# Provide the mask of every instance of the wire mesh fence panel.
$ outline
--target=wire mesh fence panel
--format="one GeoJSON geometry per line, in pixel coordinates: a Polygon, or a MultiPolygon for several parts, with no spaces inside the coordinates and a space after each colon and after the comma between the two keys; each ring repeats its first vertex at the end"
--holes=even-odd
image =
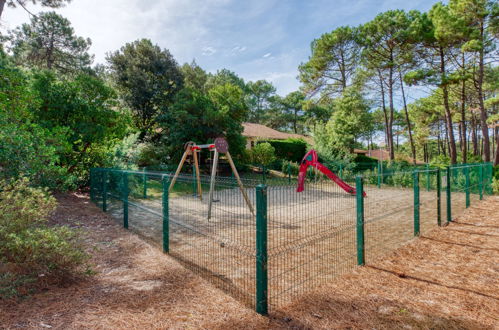
{"type": "Polygon", "coordinates": [[[366,262],[370,262],[379,257],[394,250],[410,240],[414,237],[414,202],[413,179],[413,172],[399,172],[382,175],[374,175],[364,176],[366,197],[364,201],[365,245],[366,262]],[[382,183],[378,184],[380,179],[382,183]]]}
{"type": "Polygon", "coordinates": [[[378,175],[375,170],[357,177],[344,172],[344,177],[351,185],[363,190],[367,197],[345,191],[333,181],[313,169],[307,173],[304,191],[297,193],[295,177],[267,177],[265,186],[260,186],[262,178],[237,180],[233,175],[210,177],[204,171],[184,173],[175,178],[172,172],[141,170],[91,169],[91,200],[125,226],[158,246],[188,267],[249,306],[258,308],[261,301],[260,294],[264,292],[272,309],[282,307],[300,295],[352,269],[358,264],[368,263],[394,250],[419,235],[447,222],[448,214],[454,219],[466,208],[491,192],[492,164],[486,163],[452,166],[445,170],[432,169],[425,167],[404,172],[387,171],[378,175]],[[263,239],[267,248],[264,258],[259,250],[263,239]],[[265,217],[261,218],[261,205],[265,193],[265,217]],[[261,233],[262,218],[265,223],[265,237],[261,233]],[[260,282],[263,278],[266,283],[263,292],[260,282]]]}
{"type": "Polygon", "coordinates": [[[455,220],[457,216],[463,212],[466,208],[468,195],[467,188],[469,174],[469,166],[459,166],[455,167],[449,167],[450,172],[451,200],[452,220],[455,220]]]}
{"type": "MultiPolygon", "coordinates": [[[[170,199],[170,253],[182,261],[192,269],[205,274],[210,274],[211,280],[249,305],[254,305],[255,279],[255,218],[254,214],[255,196],[255,182],[243,180],[244,190],[241,190],[235,179],[219,177],[215,180],[210,213],[209,177],[203,176],[201,180],[201,194],[196,195],[188,194],[172,195],[170,199]]],[[[191,178],[179,178],[179,184],[190,183],[191,178]]]]}
{"type": "Polygon", "coordinates": [[[433,170],[429,169],[427,170],[420,170],[417,172],[419,176],[419,213],[420,233],[424,234],[438,226],[439,208],[439,203],[441,203],[441,194],[438,193],[438,179],[439,171],[435,169],[433,170]]]}
{"type": "Polygon", "coordinates": [[[269,300],[271,307],[281,306],[288,302],[302,293],[308,291],[349,270],[355,266],[355,196],[348,194],[330,180],[320,177],[306,181],[304,192],[296,193],[296,185],[278,186],[268,186],[268,239],[269,261],[269,300]]]}

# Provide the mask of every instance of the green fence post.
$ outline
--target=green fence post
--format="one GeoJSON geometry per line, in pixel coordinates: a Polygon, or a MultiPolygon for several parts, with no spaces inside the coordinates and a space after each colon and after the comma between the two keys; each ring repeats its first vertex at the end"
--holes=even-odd
{"type": "Polygon", "coordinates": [[[466,203],[466,207],[467,209],[470,205],[470,179],[469,166],[467,166],[464,168],[465,176],[465,194],[466,198],[465,203],[466,203]]]}
{"type": "Polygon", "coordinates": [[[266,184],[266,169],[265,165],[262,165],[263,177],[263,184],[266,184]]]}
{"type": "Polygon", "coordinates": [[[95,202],[94,190],[95,188],[95,170],[96,169],[92,168],[90,170],[90,200],[93,202],[95,202]]]}
{"type": "Polygon", "coordinates": [[[419,170],[418,172],[417,170],[413,172],[413,177],[414,199],[414,236],[419,236],[420,234],[420,201],[419,180],[419,170]]]}
{"type": "Polygon", "coordinates": [[[109,170],[105,169],[103,174],[102,191],[102,209],[105,213],[107,210],[107,183],[108,171],[109,170]]]}
{"type": "Polygon", "coordinates": [[[146,199],[147,199],[147,178],[146,167],[144,167],[143,170],[143,198],[146,199]]]}
{"type": "Polygon", "coordinates": [[[441,171],[438,167],[437,172],[437,222],[438,226],[441,226],[441,171]]]}
{"type": "Polygon", "coordinates": [[[163,243],[163,250],[165,253],[169,253],[169,190],[169,178],[167,175],[163,175],[162,178],[162,209],[163,243]]]}
{"type": "Polygon", "coordinates": [[[340,179],[344,180],[343,179],[343,166],[344,165],[340,164],[339,175],[340,179]]]}
{"type": "Polygon", "coordinates": [[[377,185],[379,189],[381,186],[381,180],[382,170],[382,166],[381,162],[378,162],[378,168],[377,185]]]}
{"type": "Polygon", "coordinates": [[[479,168],[479,188],[479,199],[482,200],[483,200],[483,185],[484,181],[483,168],[484,165],[482,163],[479,168]]]}
{"type": "Polygon", "coordinates": [[[447,180],[446,189],[446,197],[447,217],[447,222],[451,222],[452,221],[452,217],[451,210],[452,212],[451,203],[451,167],[447,167],[446,174],[446,182],[447,180]]]}
{"type": "Polygon", "coordinates": [[[268,271],[267,262],[267,185],[258,185],[256,188],[256,204],[257,208],[256,217],[256,312],[263,315],[268,315],[268,278],[267,269],[268,271]]]}
{"type": "Polygon", "coordinates": [[[485,188],[486,186],[486,191],[487,195],[492,195],[493,193],[492,183],[493,177],[493,163],[490,163],[490,162],[486,164],[487,172],[486,183],[485,188]]]}
{"type": "Polygon", "coordinates": [[[426,190],[429,191],[430,191],[430,188],[431,184],[430,179],[429,164],[426,164],[426,190]]]}
{"type": "Polygon", "coordinates": [[[128,178],[128,174],[125,170],[122,173],[122,189],[123,209],[123,225],[125,229],[128,229],[128,178]]]}
{"type": "Polygon", "coordinates": [[[288,184],[291,184],[291,166],[289,162],[288,165],[288,184]]]}
{"type": "Polygon", "coordinates": [[[363,185],[363,180],[362,176],[356,176],[356,205],[357,215],[356,226],[357,248],[357,261],[358,265],[365,265],[365,254],[364,219],[364,208],[363,185]]]}

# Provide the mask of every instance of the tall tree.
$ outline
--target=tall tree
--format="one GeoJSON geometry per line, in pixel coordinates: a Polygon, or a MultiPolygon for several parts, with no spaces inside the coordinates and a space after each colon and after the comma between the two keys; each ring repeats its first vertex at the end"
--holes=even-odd
{"type": "Polygon", "coordinates": [[[487,124],[487,113],[484,102],[485,97],[483,88],[484,82],[486,64],[488,55],[492,53],[496,45],[497,40],[494,31],[494,22],[499,12],[499,6],[496,1],[482,0],[451,0],[449,3],[449,10],[454,17],[458,17],[463,29],[466,29],[464,37],[466,42],[462,47],[463,51],[471,52],[475,54],[476,68],[474,71],[473,78],[474,85],[477,91],[478,104],[480,111],[480,121],[482,130],[483,146],[484,152],[483,157],[485,161],[491,161],[489,132],[487,124]]]}
{"type": "Polygon", "coordinates": [[[203,91],[205,87],[206,83],[208,79],[208,75],[194,60],[190,64],[186,63],[180,68],[182,74],[184,78],[184,87],[195,89],[199,91],[203,91]]]}
{"type": "Polygon", "coordinates": [[[63,6],[67,3],[69,3],[73,0],[43,0],[39,1],[35,0],[0,0],[0,19],[1,17],[6,3],[8,5],[7,6],[15,8],[15,7],[20,6],[26,9],[26,7],[27,3],[31,3],[35,4],[40,3],[43,7],[58,8],[63,6]]]}
{"type": "Polygon", "coordinates": [[[283,112],[285,113],[292,130],[295,134],[299,133],[304,133],[304,130],[302,126],[302,117],[304,113],[303,106],[305,100],[305,96],[301,91],[296,91],[289,93],[286,97],[281,100],[282,108],[283,112]]]}
{"type": "Polygon", "coordinates": [[[300,73],[300,79],[304,85],[304,89],[307,94],[312,95],[320,92],[327,96],[339,96],[351,82],[353,76],[359,64],[360,52],[360,46],[357,41],[357,29],[352,27],[344,26],[336,29],[329,33],[323,34],[320,38],[313,41],[311,45],[312,54],[307,62],[300,65],[299,69],[300,73]]]}
{"type": "Polygon", "coordinates": [[[69,20],[61,16],[54,12],[45,12],[31,18],[30,24],[24,24],[9,33],[10,46],[15,62],[20,65],[31,66],[52,70],[56,70],[63,73],[75,72],[84,68],[88,68],[92,62],[93,57],[89,55],[88,50],[91,45],[91,40],[76,36],[69,20]]]}
{"type": "Polygon", "coordinates": [[[167,111],[177,93],[182,87],[183,81],[181,72],[175,60],[168,50],[164,50],[147,39],[142,39],[127,44],[107,57],[113,79],[119,91],[123,102],[132,110],[135,125],[140,131],[139,137],[142,141],[155,125],[157,116],[163,112],[167,111]]]}
{"type": "Polygon", "coordinates": [[[67,128],[69,132],[67,138],[71,148],[71,152],[66,152],[61,155],[61,162],[67,166],[70,173],[78,171],[83,178],[88,172],[88,168],[101,164],[94,162],[100,157],[89,157],[96,152],[100,152],[101,147],[107,147],[125,136],[128,116],[123,112],[116,109],[117,101],[116,92],[101,79],[87,74],[81,73],[74,77],[57,77],[53,72],[45,71],[35,74],[32,80],[35,93],[41,101],[39,107],[32,110],[37,122],[51,131],[55,131],[61,128],[67,128]]]}
{"type": "Polygon", "coordinates": [[[319,125],[314,132],[315,140],[318,150],[329,158],[333,159],[345,154],[351,153],[360,138],[367,138],[371,135],[374,128],[372,115],[369,111],[369,105],[357,88],[350,87],[346,89],[342,97],[338,98],[334,101],[334,108],[333,113],[329,121],[324,125],[319,125]]]}
{"type": "Polygon", "coordinates": [[[227,69],[217,70],[216,74],[210,74],[206,83],[205,88],[207,90],[219,85],[224,85],[228,83],[239,87],[241,90],[246,91],[246,85],[243,79],[234,72],[227,69]]]}
{"type": "Polygon", "coordinates": [[[249,81],[246,86],[247,90],[246,101],[249,108],[249,113],[248,120],[253,123],[262,123],[266,112],[272,104],[272,97],[276,94],[276,89],[270,82],[263,80],[259,80],[255,82],[249,81]]]}
{"type": "Polygon", "coordinates": [[[398,79],[397,74],[401,65],[406,61],[406,54],[410,46],[409,39],[411,20],[411,16],[402,10],[386,11],[376,16],[375,19],[363,25],[360,29],[359,41],[364,46],[362,54],[367,67],[375,70],[382,85],[383,93],[385,88],[388,101],[388,108],[383,108],[386,112],[387,125],[386,129],[388,146],[391,160],[395,159],[393,138],[394,106],[394,98],[396,86],[398,79]]]}
{"type": "Polygon", "coordinates": [[[440,88],[442,92],[442,97],[445,114],[446,126],[449,143],[449,152],[452,164],[457,163],[457,151],[454,132],[451,106],[449,100],[449,85],[456,83],[456,77],[451,70],[449,57],[456,52],[456,47],[459,43],[460,38],[456,33],[457,29],[455,25],[457,24],[456,17],[453,17],[447,6],[440,3],[433,6],[428,15],[424,14],[419,15],[414,22],[415,27],[415,31],[418,31],[419,55],[419,65],[418,69],[411,72],[406,75],[405,80],[411,84],[423,82],[429,84],[433,84],[440,88]]]}
{"type": "Polygon", "coordinates": [[[199,143],[205,143],[212,142],[216,137],[225,136],[229,142],[231,153],[236,157],[240,156],[245,146],[244,139],[241,134],[243,130],[242,123],[248,114],[243,92],[239,86],[228,83],[215,86],[207,93],[191,88],[183,88],[175,97],[175,101],[171,107],[170,111],[161,114],[158,119],[164,134],[160,142],[167,155],[173,155],[174,161],[181,157],[183,150],[183,144],[187,141],[195,141],[199,143]]]}

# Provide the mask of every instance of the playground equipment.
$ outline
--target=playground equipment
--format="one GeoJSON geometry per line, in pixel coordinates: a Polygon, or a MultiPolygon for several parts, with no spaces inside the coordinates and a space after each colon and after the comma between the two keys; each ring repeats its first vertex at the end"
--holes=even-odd
{"type": "Polygon", "coordinates": [[[172,190],[186,160],[188,156],[192,155],[193,157],[196,173],[197,189],[200,200],[202,200],[202,192],[198,157],[198,153],[203,149],[208,149],[214,152],[212,167],[211,172],[208,208],[208,220],[211,218],[213,198],[213,191],[214,193],[218,162],[220,153],[225,154],[235,178],[236,178],[239,188],[251,213],[254,215],[254,211],[253,206],[250,201],[228,149],[229,149],[227,141],[222,138],[216,138],[214,144],[209,144],[197,145],[191,141],[187,142],[184,146],[185,150],[169,187],[169,193],[172,190]]]}
{"type": "MultiPolygon", "coordinates": [[[[325,166],[318,161],[318,156],[316,150],[312,149],[304,156],[301,162],[299,171],[297,192],[302,192],[304,189],[304,185],[308,167],[311,166],[316,169],[320,171],[333,181],[345,191],[348,193],[355,195],[356,193],[356,189],[346,183],[342,180],[325,166]]],[[[362,196],[366,197],[365,191],[362,196]]]]}

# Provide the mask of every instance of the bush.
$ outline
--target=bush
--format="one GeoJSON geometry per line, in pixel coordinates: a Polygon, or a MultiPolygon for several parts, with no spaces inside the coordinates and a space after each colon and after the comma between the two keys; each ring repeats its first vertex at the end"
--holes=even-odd
{"type": "Polygon", "coordinates": [[[495,178],[493,178],[492,183],[492,187],[493,193],[497,195],[498,193],[499,195],[499,179],[495,178]]]}
{"type": "Polygon", "coordinates": [[[28,179],[21,179],[12,183],[0,182],[0,299],[16,295],[32,283],[59,283],[83,274],[82,270],[88,257],[82,248],[78,233],[74,230],[63,226],[51,227],[47,225],[48,216],[56,209],[56,200],[44,189],[30,187],[28,179]]]}
{"type": "Polygon", "coordinates": [[[259,142],[258,144],[268,143],[275,148],[275,154],[277,158],[296,162],[300,162],[305,154],[307,148],[307,144],[304,140],[300,139],[287,139],[285,140],[271,140],[259,142]]]}
{"type": "Polygon", "coordinates": [[[270,164],[276,159],[275,152],[275,148],[269,143],[260,143],[255,146],[251,151],[251,158],[253,163],[266,166],[270,164]]]}
{"type": "Polygon", "coordinates": [[[28,80],[19,70],[0,67],[0,179],[14,179],[24,176],[29,177],[33,185],[45,186],[52,189],[65,190],[75,188],[75,177],[69,173],[67,168],[61,165],[61,154],[70,152],[72,146],[66,141],[70,131],[62,126],[49,129],[37,124],[31,110],[40,106],[40,101],[34,93],[28,88],[28,80]]]}
{"type": "Polygon", "coordinates": [[[290,172],[292,176],[298,176],[299,172],[300,163],[289,161],[283,161],[281,171],[286,174],[287,174],[290,172]]]}

